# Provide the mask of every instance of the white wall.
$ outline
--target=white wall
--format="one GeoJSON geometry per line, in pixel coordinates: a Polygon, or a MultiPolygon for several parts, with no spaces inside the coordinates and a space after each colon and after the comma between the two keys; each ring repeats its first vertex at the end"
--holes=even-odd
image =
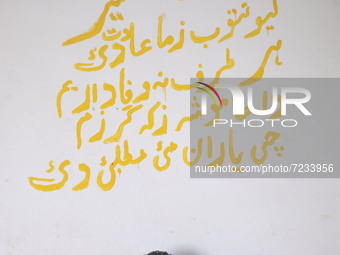
{"type": "MultiPolygon", "coordinates": [[[[126,132],[131,148],[149,150],[148,159],[138,167],[126,167],[111,191],[103,192],[96,186],[96,175],[100,169],[98,163],[102,154],[113,157],[114,145],[84,143],[80,151],[76,149],[75,128],[77,117],[65,112],[83,101],[80,95],[64,101],[65,116],[62,120],[57,117],[56,98],[63,83],[69,79],[83,86],[88,82],[112,81],[117,78],[117,70],[106,69],[94,74],[76,71],[72,64],[87,58],[88,49],[101,42],[98,38],[62,48],[62,42],[89,29],[99,16],[105,6],[106,0],[13,1],[0,0],[0,84],[1,88],[0,135],[0,254],[84,254],[145,254],[153,250],[165,250],[175,255],[274,254],[338,254],[340,247],[338,240],[339,231],[340,193],[339,179],[189,179],[189,169],[184,165],[180,151],[172,154],[171,168],[161,173],[152,167],[152,158],[155,154],[156,139],[147,136],[144,140],[133,133],[133,127],[126,132]],[[53,192],[41,192],[32,188],[28,181],[28,176],[45,177],[50,159],[57,165],[67,158],[73,163],[69,181],[61,190],[53,192]],[[71,188],[80,181],[83,175],[75,167],[82,162],[91,164],[92,174],[89,189],[74,193],[71,188]]],[[[278,1],[279,15],[268,23],[276,27],[267,36],[265,31],[255,38],[246,40],[241,37],[255,26],[255,18],[272,10],[272,1],[248,1],[251,11],[251,16],[237,27],[233,38],[221,44],[212,41],[206,49],[187,40],[182,50],[169,54],[155,45],[158,16],[164,15],[165,32],[178,37],[180,19],[185,20],[186,36],[190,29],[208,34],[218,25],[226,33],[227,9],[241,6],[241,1],[198,1],[190,0],[136,1],[126,0],[119,9],[123,14],[127,23],[134,21],[139,39],[147,35],[153,42],[154,50],[137,59],[127,57],[125,64],[127,75],[137,87],[141,81],[156,79],[158,70],[185,83],[196,73],[201,62],[206,77],[211,77],[216,69],[225,63],[225,47],[229,47],[236,64],[234,68],[224,73],[224,77],[248,77],[258,68],[268,47],[280,39],[283,43],[279,54],[282,66],[274,65],[275,53],[270,59],[266,68],[265,77],[338,77],[340,68],[339,1],[332,0],[294,1],[278,1]]],[[[152,99],[166,103],[169,116],[181,111],[189,113],[188,96],[168,89],[166,102],[161,91],[153,92],[152,99]]],[[[164,145],[173,140],[182,148],[188,141],[188,125],[181,135],[171,131],[164,139],[164,145]]],[[[93,130],[84,131],[84,135],[91,135],[99,127],[94,125],[93,130]]],[[[136,126],[145,123],[146,115],[136,121],[136,126]]]]}

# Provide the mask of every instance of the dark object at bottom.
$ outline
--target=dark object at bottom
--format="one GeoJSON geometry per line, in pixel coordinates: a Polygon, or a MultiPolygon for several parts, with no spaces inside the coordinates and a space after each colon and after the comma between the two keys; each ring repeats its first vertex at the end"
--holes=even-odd
{"type": "Polygon", "coordinates": [[[153,251],[153,252],[146,254],[149,255],[172,255],[166,252],[158,251],[157,251],[153,251]]]}

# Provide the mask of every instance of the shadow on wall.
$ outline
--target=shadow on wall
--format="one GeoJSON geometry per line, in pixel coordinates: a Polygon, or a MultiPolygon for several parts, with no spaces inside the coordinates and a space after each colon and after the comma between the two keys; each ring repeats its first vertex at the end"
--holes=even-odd
{"type": "Polygon", "coordinates": [[[191,249],[177,249],[170,253],[162,251],[154,251],[147,254],[148,255],[208,255],[195,251],[191,249]]]}

